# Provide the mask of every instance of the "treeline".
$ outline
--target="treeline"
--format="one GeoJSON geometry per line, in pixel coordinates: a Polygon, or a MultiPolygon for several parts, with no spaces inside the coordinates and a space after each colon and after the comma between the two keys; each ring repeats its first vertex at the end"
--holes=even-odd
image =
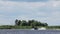
{"type": "Polygon", "coordinates": [[[29,21],[24,20],[20,20],[16,19],[15,21],[15,25],[18,26],[48,26],[48,24],[47,23],[43,23],[39,21],[33,20],[27,20],[29,21]]]}
{"type": "Polygon", "coordinates": [[[44,27],[49,25],[47,23],[43,23],[39,21],[33,20],[27,20],[29,21],[24,20],[20,20],[16,19],[15,21],[15,25],[4,25],[0,26],[0,29],[29,29],[37,27],[35,26],[40,27],[44,27]]]}

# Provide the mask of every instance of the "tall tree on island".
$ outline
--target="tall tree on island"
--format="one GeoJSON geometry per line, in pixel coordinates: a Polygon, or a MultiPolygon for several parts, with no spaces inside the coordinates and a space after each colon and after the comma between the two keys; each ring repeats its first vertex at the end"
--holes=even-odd
{"type": "Polygon", "coordinates": [[[19,25],[17,26],[21,25],[21,20],[19,20],[17,25],[19,25]]]}
{"type": "Polygon", "coordinates": [[[18,25],[18,19],[15,20],[15,25],[18,25]]]}

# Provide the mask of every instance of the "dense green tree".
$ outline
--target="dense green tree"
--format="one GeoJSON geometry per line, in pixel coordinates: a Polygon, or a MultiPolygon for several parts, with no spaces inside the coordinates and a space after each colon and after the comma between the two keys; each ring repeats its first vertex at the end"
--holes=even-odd
{"type": "Polygon", "coordinates": [[[35,24],[32,23],[35,23],[35,20],[29,20],[28,22],[30,27],[31,26],[35,24]]]}
{"type": "Polygon", "coordinates": [[[19,20],[17,24],[18,26],[21,25],[21,20],[19,20]]]}
{"type": "Polygon", "coordinates": [[[28,21],[22,20],[21,25],[22,26],[27,26],[28,23],[26,22],[28,21]]]}
{"type": "Polygon", "coordinates": [[[32,21],[30,20],[28,20],[28,25],[31,26],[32,21]]]}
{"type": "Polygon", "coordinates": [[[44,26],[48,26],[48,24],[46,23],[44,23],[44,26]]]}
{"type": "Polygon", "coordinates": [[[28,24],[26,23],[22,23],[21,26],[28,26],[28,24]]]}

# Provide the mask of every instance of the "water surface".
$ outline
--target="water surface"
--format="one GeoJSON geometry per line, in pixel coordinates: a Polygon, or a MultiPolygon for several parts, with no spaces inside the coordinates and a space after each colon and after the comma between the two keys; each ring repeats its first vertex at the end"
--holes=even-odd
{"type": "Polygon", "coordinates": [[[0,29],[0,34],[60,34],[60,30],[27,30],[15,29],[0,29]]]}

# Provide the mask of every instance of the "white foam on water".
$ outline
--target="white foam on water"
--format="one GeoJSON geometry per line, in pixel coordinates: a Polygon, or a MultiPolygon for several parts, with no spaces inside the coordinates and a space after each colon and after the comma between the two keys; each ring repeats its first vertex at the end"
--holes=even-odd
{"type": "Polygon", "coordinates": [[[39,30],[46,30],[46,28],[42,27],[40,28],[37,29],[39,30]]]}

